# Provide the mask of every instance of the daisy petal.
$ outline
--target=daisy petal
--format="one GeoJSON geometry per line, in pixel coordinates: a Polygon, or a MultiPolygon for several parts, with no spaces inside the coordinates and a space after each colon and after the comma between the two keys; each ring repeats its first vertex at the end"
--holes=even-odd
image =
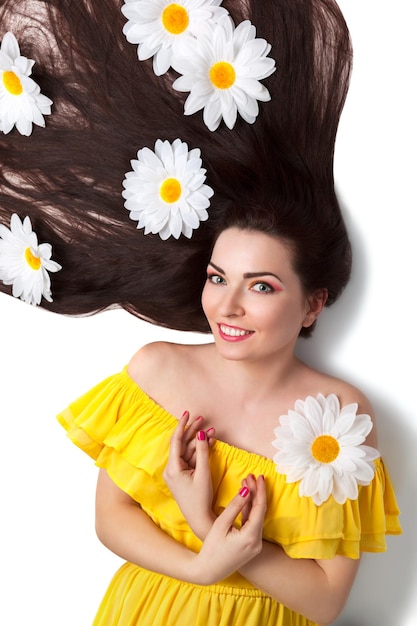
{"type": "Polygon", "coordinates": [[[368,415],[357,415],[358,404],[350,404],[341,409],[338,398],[333,394],[326,396],[318,394],[316,398],[309,396],[303,401],[297,399],[294,409],[279,418],[279,426],[273,429],[276,438],[272,443],[278,450],[274,457],[277,471],[286,475],[286,482],[299,481],[299,496],[311,497],[317,506],[325,502],[332,494],[337,503],[343,504],[347,499],[356,499],[358,494],[358,485],[370,485],[376,471],[372,462],[380,456],[376,449],[362,444],[373,425],[368,415]]]}
{"type": "Polygon", "coordinates": [[[275,61],[267,56],[271,47],[262,39],[256,39],[256,30],[249,21],[242,22],[236,29],[230,16],[226,15],[216,21],[204,22],[197,37],[183,40],[172,60],[172,66],[181,76],[173,84],[174,89],[190,92],[185,104],[184,113],[189,116],[203,108],[203,121],[211,131],[216,130],[222,121],[230,128],[234,127],[238,113],[246,122],[253,123],[259,113],[258,100],[265,102],[271,98],[268,90],[258,82],[275,71],[275,61]]]}
{"type": "Polygon", "coordinates": [[[139,150],[136,159],[131,161],[133,170],[127,173],[123,182],[122,196],[125,200],[124,206],[129,212],[130,219],[138,221],[137,228],[144,228],[146,233],[160,234],[161,239],[166,240],[171,236],[177,239],[182,234],[189,238],[200,223],[208,218],[207,208],[211,205],[209,199],[214,193],[211,187],[205,184],[206,172],[202,165],[200,148],[188,149],[188,144],[177,138],[172,143],[158,139],[152,151],[146,147],[139,150]]]}
{"type": "Polygon", "coordinates": [[[45,127],[44,115],[50,114],[52,101],[41,93],[38,85],[30,76],[35,61],[21,55],[18,42],[12,33],[8,31],[3,38],[0,49],[0,131],[7,134],[15,127],[20,134],[28,136],[32,133],[33,123],[40,127],[45,127]]]}
{"type": "Polygon", "coordinates": [[[52,247],[47,243],[38,244],[37,235],[32,231],[31,220],[27,215],[22,222],[17,214],[12,214],[10,222],[10,229],[1,224],[0,231],[0,280],[7,285],[12,285],[12,295],[23,300],[27,303],[34,305],[40,304],[42,297],[51,302],[50,279],[48,272],[58,272],[62,266],[51,259],[52,247]]]}
{"type": "Polygon", "coordinates": [[[153,68],[156,75],[163,75],[170,67],[177,48],[181,48],[183,40],[195,39],[205,22],[215,22],[228,12],[221,6],[219,0],[186,0],[182,2],[169,4],[166,0],[126,0],[121,10],[128,21],[123,28],[123,32],[129,43],[138,44],[138,57],[141,61],[153,57],[153,68]]]}

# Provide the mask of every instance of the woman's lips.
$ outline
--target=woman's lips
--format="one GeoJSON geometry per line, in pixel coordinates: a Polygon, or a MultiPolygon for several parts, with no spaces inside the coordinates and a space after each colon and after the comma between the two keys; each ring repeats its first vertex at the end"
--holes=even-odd
{"type": "Polygon", "coordinates": [[[241,328],[227,325],[223,324],[218,324],[219,332],[221,338],[227,341],[232,342],[236,342],[244,340],[251,336],[253,333],[253,331],[249,331],[241,328]]]}

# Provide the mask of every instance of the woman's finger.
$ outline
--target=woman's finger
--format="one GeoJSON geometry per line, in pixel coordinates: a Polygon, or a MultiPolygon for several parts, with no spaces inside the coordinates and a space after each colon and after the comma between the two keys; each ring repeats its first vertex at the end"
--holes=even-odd
{"type": "MultiPolygon", "coordinates": [[[[185,448],[183,455],[184,460],[193,468],[197,467],[196,466],[196,450],[197,434],[201,429],[202,423],[202,419],[203,418],[199,417],[193,422],[192,427],[187,427],[185,435],[186,435],[185,448]]],[[[215,429],[211,427],[205,431],[205,432],[209,447],[213,444],[214,441],[215,429]]]]}
{"type": "Polygon", "coordinates": [[[252,476],[248,477],[248,488],[251,494],[251,507],[245,524],[253,524],[261,529],[265,515],[267,506],[265,482],[263,474],[256,479],[252,476]],[[254,489],[252,489],[252,485],[254,485],[254,489]]]}
{"type": "Polygon", "coordinates": [[[204,430],[198,430],[196,437],[196,444],[195,467],[195,473],[196,479],[202,481],[211,480],[210,470],[209,463],[209,443],[208,439],[207,434],[204,430]]]}
{"type": "Polygon", "coordinates": [[[171,446],[173,442],[176,445],[180,444],[182,445],[184,433],[186,429],[187,423],[189,419],[189,415],[188,411],[185,411],[179,420],[171,438],[171,446]]]}
{"type": "Polygon", "coordinates": [[[250,483],[253,479],[255,487],[253,495],[250,488],[246,485],[242,486],[238,493],[232,500],[215,522],[221,531],[227,534],[239,514],[245,511],[245,507],[249,507],[245,522],[242,526],[242,530],[253,533],[254,537],[261,533],[266,510],[266,493],[264,477],[260,475],[257,479],[248,477],[247,482],[250,483]]]}
{"type": "Polygon", "coordinates": [[[181,464],[183,452],[183,436],[189,416],[188,412],[186,410],[178,422],[178,423],[171,437],[170,441],[170,445],[167,468],[174,468],[178,469],[181,464]]]}
{"type": "Polygon", "coordinates": [[[210,427],[210,428],[206,430],[206,434],[208,439],[209,446],[211,446],[214,442],[215,440],[215,436],[216,432],[214,427],[210,427]]]}
{"type": "Polygon", "coordinates": [[[198,416],[194,418],[189,417],[184,434],[183,441],[186,446],[191,442],[192,442],[201,426],[203,420],[202,416],[198,416]]]}
{"type": "Polygon", "coordinates": [[[187,455],[184,459],[190,468],[194,469],[196,465],[196,451],[195,446],[193,450],[189,449],[187,449],[187,455]]]}
{"type": "Polygon", "coordinates": [[[240,489],[238,493],[230,502],[223,511],[217,518],[214,524],[223,535],[227,535],[236,519],[246,505],[248,496],[250,498],[250,490],[245,486],[240,489]]]}
{"type": "MultiPolygon", "coordinates": [[[[247,522],[251,508],[251,498],[247,498],[247,502],[246,502],[241,514],[242,526],[247,522]]],[[[248,487],[251,492],[251,489],[246,478],[245,477],[242,481],[242,487],[248,487]]],[[[254,493],[253,484],[252,486],[252,493],[254,493]]]]}

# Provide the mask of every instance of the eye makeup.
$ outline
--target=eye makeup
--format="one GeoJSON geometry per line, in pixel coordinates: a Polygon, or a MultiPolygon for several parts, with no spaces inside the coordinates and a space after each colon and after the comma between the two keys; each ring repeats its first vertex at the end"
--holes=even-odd
{"type": "MultiPolygon", "coordinates": [[[[271,288],[271,290],[276,291],[282,291],[282,281],[278,275],[272,272],[268,271],[258,271],[256,272],[247,272],[243,273],[243,279],[260,279],[251,283],[251,288],[257,284],[264,284],[271,288]],[[272,281],[264,280],[268,277],[276,279],[272,281]]],[[[211,261],[210,261],[209,265],[220,275],[225,276],[225,271],[211,261]]],[[[213,276],[208,269],[208,277],[213,276]]]]}

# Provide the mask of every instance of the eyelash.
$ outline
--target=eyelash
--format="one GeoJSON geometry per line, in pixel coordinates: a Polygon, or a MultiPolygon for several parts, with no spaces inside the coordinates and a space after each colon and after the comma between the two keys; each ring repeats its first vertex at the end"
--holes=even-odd
{"type": "Polygon", "coordinates": [[[256,282],[258,283],[254,283],[251,287],[252,290],[255,286],[260,285],[267,287],[267,289],[265,290],[255,290],[256,292],[261,293],[271,293],[275,292],[275,289],[269,283],[265,282],[256,282]]]}
{"type": "MultiPolygon", "coordinates": [[[[268,283],[263,281],[253,283],[250,287],[250,289],[255,291],[256,293],[260,293],[264,294],[269,293],[273,293],[277,290],[273,286],[268,283]],[[262,285],[268,288],[264,290],[255,289],[253,288],[258,285],[262,285]]],[[[215,285],[222,285],[226,283],[225,278],[218,274],[214,274],[207,273],[207,281],[208,281],[215,285]],[[214,279],[220,279],[218,282],[214,279]]]]}
{"type": "Polygon", "coordinates": [[[207,281],[208,281],[214,284],[224,284],[225,280],[223,277],[218,274],[212,273],[213,274],[208,273],[207,276],[207,281]],[[219,279],[224,282],[217,282],[213,279],[219,279]]]}

